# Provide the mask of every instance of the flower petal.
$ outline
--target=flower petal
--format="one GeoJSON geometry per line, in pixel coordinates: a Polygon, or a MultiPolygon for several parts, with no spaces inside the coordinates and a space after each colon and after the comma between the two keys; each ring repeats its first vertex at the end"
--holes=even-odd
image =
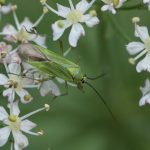
{"type": "Polygon", "coordinates": [[[8,64],[15,63],[20,64],[21,63],[21,59],[17,53],[12,52],[11,54],[11,52],[7,54],[5,58],[5,60],[8,64]]]}
{"type": "Polygon", "coordinates": [[[136,37],[140,37],[140,38],[143,42],[150,37],[149,36],[149,35],[147,27],[143,26],[136,25],[135,28],[135,35],[136,37]]]}
{"type": "Polygon", "coordinates": [[[137,72],[146,71],[150,72],[150,54],[147,54],[144,59],[139,62],[136,67],[137,72]]]}
{"type": "Polygon", "coordinates": [[[14,146],[16,147],[15,150],[16,150],[16,148],[21,150],[29,145],[29,144],[28,140],[26,136],[21,133],[23,132],[18,131],[16,132],[12,131],[14,139],[16,145],[14,146]]]}
{"type": "Polygon", "coordinates": [[[59,21],[56,21],[53,25],[52,23],[53,37],[54,42],[55,41],[59,39],[63,34],[65,30],[67,27],[67,21],[65,20],[59,20],[59,21]],[[58,23],[61,21],[62,27],[59,27],[58,23]]]}
{"type": "Polygon", "coordinates": [[[8,118],[9,115],[8,114],[4,108],[5,107],[0,106],[0,120],[2,121],[7,118],[8,118]]]}
{"type": "Polygon", "coordinates": [[[150,1],[150,0],[143,0],[143,3],[149,3],[150,1]]]}
{"type": "Polygon", "coordinates": [[[61,5],[57,3],[58,12],[60,16],[66,18],[69,13],[70,13],[71,9],[62,5],[61,5]]]}
{"type": "Polygon", "coordinates": [[[85,13],[87,10],[89,6],[89,2],[88,4],[87,0],[81,0],[78,4],[77,2],[76,9],[76,10],[81,11],[83,13],[85,13]]]}
{"type": "Polygon", "coordinates": [[[26,131],[28,131],[36,127],[37,125],[29,120],[25,119],[27,120],[23,120],[21,123],[21,130],[25,132],[26,131]]]}
{"type": "Polygon", "coordinates": [[[140,89],[143,95],[148,94],[146,93],[150,92],[150,80],[148,78],[147,80],[146,78],[144,87],[140,87],[140,89]]]}
{"type": "Polygon", "coordinates": [[[99,17],[90,17],[90,19],[85,22],[88,27],[92,27],[96,25],[100,22],[98,18],[99,17]]]}
{"type": "Polygon", "coordinates": [[[119,8],[123,6],[123,3],[127,1],[128,0],[119,0],[119,2],[117,6],[115,7],[118,8],[119,8]]]}
{"type": "Polygon", "coordinates": [[[105,11],[109,10],[109,5],[105,5],[100,8],[102,9],[100,10],[105,11]]]}
{"type": "Polygon", "coordinates": [[[7,142],[10,135],[11,129],[8,127],[3,127],[5,128],[1,128],[0,131],[0,147],[4,146],[7,142]]]}
{"type": "Polygon", "coordinates": [[[138,53],[144,49],[145,47],[145,45],[143,43],[139,42],[130,42],[126,47],[128,52],[130,55],[134,55],[138,53]]]}
{"type": "Polygon", "coordinates": [[[139,106],[142,106],[146,104],[150,104],[150,93],[149,93],[145,95],[140,99],[139,104],[139,106]]]}
{"type": "Polygon", "coordinates": [[[69,42],[72,47],[76,47],[77,45],[77,43],[80,37],[85,35],[85,33],[84,29],[81,24],[77,23],[75,24],[73,24],[69,37],[69,42]]]}
{"type": "Polygon", "coordinates": [[[33,26],[33,24],[29,19],[28,17],[25,17],[23,21],[20,26],[23,28],[26,28],[27,31],[30,31],[33,26]]]}
{"type": "Polygon", "coordinates": [[[8,83],[8,79],[4,74],[0,74],[0,85],[4,85],[8,83]]]}
{"type": "Polygon", "coordinates": [[[21,102],[25,104],[26,104],[32,101],[33,97],[32,99],[31,95],[28,93],[29,92],[24,89],[20,89],[22,90],[16,91],[16,92],[20,98],[21,102]]]}
{"type": "Polygon", "coordinates": [[[3,91],[3,96],[6,97],[7,95],[8,98],[9,103],[10,102],[14,101],[15,97],[15,93],[14,89],[10,88],[3,91]]]}
{"type": "Polygon", "coordinates": [[[8,68],[10,72],[11,73],[15,75],[20,75],[21,72],[21,68],[20,64],[16,63],[12,63],[8,65],[8,68]]]}
{"type": "Polygon", "coordinates": [[[12,5],[10,4],[8,5],[4,5],[4,6],[0,8],[0,13],[1,11],[4,15],[5,14],[9,13],[12,9],[12,5]]]}
{"type": "Polygon", "coordinates": [[[20,109],[19,110],[18,101],[14,102],[11,105],[10,104],[8,106],[10,108],[11,112],[10,113],[11,115],[19,116],[20,113],[20,109]],[[10,107],[11,107],[11,108],[10,107]]]}
{"type": "Polygon", "coordinates": [[[13,35],[17,33],[17,30],[15,29],[13,25],[9,24],[7,24],[3,29],[1,33],[0,34],[5,35],[13,35]]]}
{"type": "Polygon", "coordinates": [[[38,35],[36,38],[32,39],[32,41],[41,46],[46,47],[46,36],[42,36],[38,35]]]}
{"type": "Polygon", "coordinates": [[[51,93],[55,96],[59,96],[60,95],[60,91],[58,87],[53,81],[49,80],[49,81],[42,82],[44,83],[40,86],[40,92],[41,96],[45,96],[49,93],[51,93]]]}

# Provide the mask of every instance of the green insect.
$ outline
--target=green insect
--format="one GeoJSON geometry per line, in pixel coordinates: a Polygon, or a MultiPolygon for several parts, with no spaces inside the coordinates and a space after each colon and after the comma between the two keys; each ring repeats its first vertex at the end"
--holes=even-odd
{"type": "Polygon", "coordinates": [[[40,71],[45,73],[49,75],[50,78],[54,78],[57,77],[62,79],[66,81],[66,82],[70,82],[77,85],[78,88],[82,90],[85,83],[94,90],[99,97],[103,102],[106,107],[113,118],[115,118],[112,112],[102,96],[100,94],[91,84],[87,82],[87,79],[94,79],[102,77],[104,75],[101,75],[95,78],[90,78],[85,75],[87,74],[82,73],[80,66],[69,60],[60,55],[53,52],[43,47],[37,45],[31,44],[22,44],[18,49],[18,53],[20,57],[37,69],[40,71]]]}

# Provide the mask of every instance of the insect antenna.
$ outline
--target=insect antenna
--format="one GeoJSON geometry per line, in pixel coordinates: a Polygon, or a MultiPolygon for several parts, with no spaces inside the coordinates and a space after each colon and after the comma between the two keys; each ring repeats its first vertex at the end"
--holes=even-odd
{"type": "Polygon", "coordinates": [[[113,113],[108,105],[103,97],[96,89],[93,85],[86,81],[85,83],[94,91],[99,98],[99,100],[101,100],[110,114],[114,121],[116,122],[116,119],[113,113]]]}
{"type": "Polygon", "coordinates": [[[106,76],[106,73],[103,73],[95,77],[90,77],[86,76],[87,79],[91,80],[95,80],[103,77],[106,76]]]}

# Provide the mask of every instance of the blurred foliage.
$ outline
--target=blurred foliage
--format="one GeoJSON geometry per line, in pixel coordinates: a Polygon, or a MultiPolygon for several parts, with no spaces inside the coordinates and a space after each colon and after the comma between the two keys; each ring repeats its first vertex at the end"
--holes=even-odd
{"type": "MultiPolygon", "coordinates": [[[[135,66],[129,65],[128,60],[129,56],[126,51],[125,46],[129,41],[125,38],[121,32],[132,41],[135,40],[134,35],[134,26],[131,21],[132,17],[137,16],[141,18],[140,24],[148,26],[150,29],[150,23],[149,19],[150,13],[147,9],[147,7],[139,7],[132,10],[129,7],[143,2],[140,0],[130,0],[124,5],[124,9],[120,9],[115,16],[107,12],[100,12],[100,0],[97,0],[95,7],[97,10],[101,23],[92,29],[85,27],[86,32],[86,36],[79,41],[78,47],[73,49],[71,53],[66,57],[75,62],[80,59],[79,65],[80,64],[83,71],[89,76],[96,76],[101,73],[106,72],[106,76],[95,81],[90,81],[104,97],[115,115],[120,125],[116,125],[110,116],[102,102],[99,101],[97,96],[90,88],[85,85],[84,93],[75,88],[71,87],[69,89],[69,93],[67,96],[58,98],[51,106],[51,111],[38,114],[30,118],[32,120],[38,124],[38,129],[43,129],[46,133],[40,137],[29,136],[30,146],[26,148],[29,150],[37,149],[48,150],[150,150],[150,116],[150,106],[140,107],[138,105],[141,95],[139,88],[144,82],[144,80],[150,75],[145,73],[139,74],[136,73],[135,66]]],[[[42,14],[42,7],[38,0],[7,0],[7,1],[18,5],[17,13],[21,22],[25,16],[28,16],[33,22],[42,14]]],[[[49,49],[60,53],[59,46],[59,42],[52,42],[52,34],[51,25],[58,17],[50,12],[44,19],[42,23],[37,27],[38,32],[47,35],[47,42],[49,49]]],[[[27,105],[21,105],[22,114],[29,112],[37,108],[41,107],[44,103],[48,103],[52,100],[52,96],[40,97],[38,91],[33,91],[34,98],[33,102],[27,105]]],[[[3,20],[0,24],[0,29],[7,23],[13,23],[12,13],[6,16],[3,16],[3,20]]],[[[56,2],[68,5],[68,1],[56,0],[47,0],[56,9],[56,2]]],[[[64,43],[66,50],[69,46],[67,40],[69,31],[68,29],[65,34],[61,39],[64,43]]],[[[6,103],[5,99],[1,97],[0,105],[6,103]]],[[[9,149],[8,145],[1,149],[5,150],[9,149]]],[[[77,0],[73,0],[75,4],[77,0]]]]}

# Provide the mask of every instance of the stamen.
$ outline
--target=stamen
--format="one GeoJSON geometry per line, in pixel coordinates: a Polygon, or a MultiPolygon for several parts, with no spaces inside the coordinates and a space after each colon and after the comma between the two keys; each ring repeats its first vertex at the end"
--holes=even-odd
{"type": "Polygon", "coordinates": [[[21,25],[20,24],[17,16],[15,10],[13,10],[13,15],[16,26],[19,31],[21,27],[21,25]]]}
{"type": "Polygon", "coordinates": [[[57,11],[50,6],[45,2],[45,4],[44,5],[51,11],[59,16],[61,16],[58,11],[57,11]]]}
{"type": "Polygon", "coordinates": [[[133,17],[132,20],[133,23],[136,23],[140,21],[140,18],[138,17],[133,17]]]}
{"type": "Polygon", "coordinates": [[[93,17],[97,16],[97,12],[94,10],[92,10],[88,13],[93,17]]]}
{"type": "Polygon", "coordinates": [[[40,86],[36,85],[23,85],[23,88],[38,88],[40,86]]]}
{"type": "Polygon", "coordinates": [[[40,2],[43,6],[45,4],[47,0],[40,0],[40,2]]]}
{"type": "Polygon", "coordinates": [[[96,2],[96,0],[92,0],[89,4],[84,13],[96,2]]]}
{"type": "Polygon", "coordinates": [[[70,46],[64,53],[63,55],[64,57],[67,56],[72,49],[70,46]]]}
{"type": "Polygon", "coordinates": [[[10,150],[13,150],[13,142],[11,142],[11,145],[10,150]]]}
{"type": "Polygon", "coordinates": [[[134,58],[136,62],[136,60],[137,60],[145,54],[147,53],[147,50],[146,49],[144,50],[134,58]]]}
{"type": "MultiPolygon", "coordinates": [[[[137,18],[132,20],[135,21],[135,29],[137,33],[139,36],[140,37],[142,37],[139,31],[137,25],[138,27],[137,22],[138,22],[137,18]]],[[[142,39],[141,40],[144,42],[142,39]]]]}
{"type": "Polygon", "coordinates": [[[35,114],[44,110],[48,111],[50,108],[51,107],[47,104],[45,104],[44,107],[41,108],[27,114],[21,117],[20,119],[23,120],[35,114]]]}
{"type": "Polygon", "coordinates": [[[38,133],[37,131],[38,135],[43,135],[44,133],[43,129],[42,131],[41,129],[38,133]]]}
{"type": "Polygon", "coordinates": [[[22,130],[25,132],[31,135],[33,135],[38,136],[43,134],[39,134],[39,132],[36,133],[28,130],[27,130],[22,130]]]}
{"type": "Polygon", "coordinates": [[[45,15],[48,11],[48,10],[45,6],[43,9],[43,13],[42,14],[38,19],[33,25],[33,27],[37,27],[39,24],[43,19],[45,15]]]}
{"type": "Polygon", "coordinates": [[[72,10],[74,10],[75,9],[73,4],[72,0],[69,0],[69,3],[72,10]]]}
{"type": "Polygon", "coordinates": [[[133,64],[134,65],[136,61],[137,60],[145,54],[147,53],[147,52],[146,48],[145,50],[140,53],[140,54],[133,58],[129,58],[129,60],[128,60],[130,64],[133,64]]]}
{"type": "Polygon", "coordinates": [[[128,60],[130,64],[134,65],[135,63],[135,59],[133,58],[129,58],[128,60]]]}

